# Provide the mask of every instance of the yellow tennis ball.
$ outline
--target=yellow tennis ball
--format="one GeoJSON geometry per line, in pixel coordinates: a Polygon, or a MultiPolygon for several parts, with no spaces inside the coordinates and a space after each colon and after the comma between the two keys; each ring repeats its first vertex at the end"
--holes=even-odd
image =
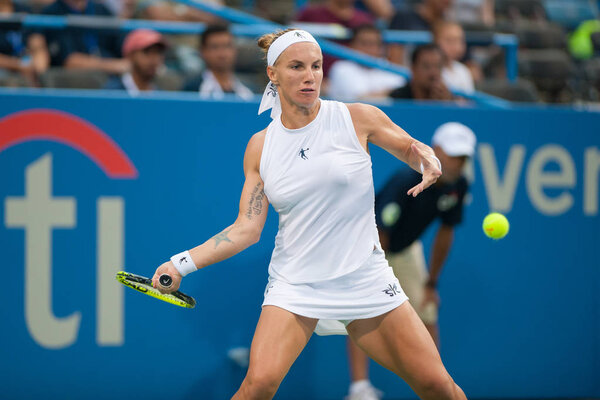
{"type": "Polygon", "coordinates": [[[483,223],[483,230],[486,235],[491,238],[496,239],[500,239],[507,235],[509,231],[509,223],[506,217],[499,213],[495,212],[489,214],[484,218],[483,223]]]}

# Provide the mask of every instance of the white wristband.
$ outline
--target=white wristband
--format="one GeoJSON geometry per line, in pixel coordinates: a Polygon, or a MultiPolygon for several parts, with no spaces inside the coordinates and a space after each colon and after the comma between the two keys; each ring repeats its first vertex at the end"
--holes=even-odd
{"type": "MultiPolygon", "coordinates": [[[[441,163],[439,159],[434,155],[431,155],[431,156],[437,163],[440,170],[441,172],[442,168],[441,163]]],[[[422,162],[421,161],[420,166],[421,174],[425,173],[424,172],[424,167],[422,162]]]]}
{"type": "Polygon", "coordinates": [[[189,251],[185,251],[177,254],[171,257],[171,261],[180,274],[184,277],[190,273],[195,271],[198,269],[194,263],[189,251]]]}

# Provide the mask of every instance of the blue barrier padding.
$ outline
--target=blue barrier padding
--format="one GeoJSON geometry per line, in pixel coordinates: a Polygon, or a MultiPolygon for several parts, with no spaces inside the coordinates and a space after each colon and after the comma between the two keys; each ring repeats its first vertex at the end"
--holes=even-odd
{"type": "MultiPolygon", "coordinates": [[[[258,102],[200,100],[197,94],[161,93],[133,98],[121,91],[81,91],[0,89],[0,246],[4,270],[13,280],[0,291],[0,341],[2,399],[75,399],[84,400],[148,398],[220,400],[230,398],[244,378],[245,369],[232,358],[230,351],[249,347],[259,315],[278,221],[272,208],[259,243],[236,256],[186,277],[181,288],[199,302],[194,310],[177,308],[127,289],[112,279],[111,269],[122,269],[148,276],[170,256],[210,238],[236,219],[243,180],[242,160],[249,137],[269,124],[268,115],[257,116],[258,102]],[[127,158],[136,174],[114,177],[100,167],[127,158]],[[102,138],[103,148],[86,146],[92,137],[102,138]],[[59,125],[48,124],[48,114],[62,121],[59,125]],[[168,359],[159,350],[168,348],[168,359]]],[[[600,335],[600,271],[598,267],[600,158],[600,112],[580,111],[571,107],[519,106],[507,109],[399,102],[381,109],[415,138],[429,144],[434,131],[442,124],[453,120],[467,125],[477,134],[476,152],[466,172],[472,182],[468,203],[440,281],[441,354],[447,370],[470,398],[600,398],[600,335]],[[480,222],[490,210],[504,212],[511,224],[509,236],[496,242],[484,236],[480,222]]],[[[345,337],[313,337],[284,380],[276,397],[288,400],[324,400],[344,398],[349,384],[345,337]]],[[[370,369],[372,381],[390,399],[414,398],[412,391],[396,376],[372,362],[370,369]]],[[[402,164],[377,146],[370,146],[376,192],[402,164]]],[[[431,249],[435,225],[423,237],[425,248],[431,249]]]]}

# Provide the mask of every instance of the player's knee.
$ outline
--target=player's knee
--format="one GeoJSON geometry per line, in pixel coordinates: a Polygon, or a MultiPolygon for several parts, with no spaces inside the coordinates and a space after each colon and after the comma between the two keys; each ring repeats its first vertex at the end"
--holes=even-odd
{"type": "Polygon", "coordinates": [[[280,381],[279,375],[266,371],[255,371],[249,371],[245,380],[253,399],[269,399],[273,397],[279,387],[280,381]]]}
{"type": "Polygon", "coordinates": [[[448,374],[439,374],[441,375],[431,376],[420,382],[420,389],[422,399],[450,400],[454,399],[456,391],[454,382],[448,374]]]}

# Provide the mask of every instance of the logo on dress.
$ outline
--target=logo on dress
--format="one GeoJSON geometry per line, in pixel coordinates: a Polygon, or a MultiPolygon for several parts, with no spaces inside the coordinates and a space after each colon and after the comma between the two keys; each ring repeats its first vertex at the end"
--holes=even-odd
{"type": "Polygon", "coordinates": [[[392,297],[395,296],[395,295],[400,293],[400,291],[395,283],[392,285],[393,284],[388,284],[388,286],[385,290],[381,291],[392,297]]]}
{"type": "Polygon", "coordinates": [[[309,148],[303,149],[301,147],[301,149],[298,154],[302,159],[307,160],[308,158],[305,153],[305,152],[309,150],[309,148]]]}

